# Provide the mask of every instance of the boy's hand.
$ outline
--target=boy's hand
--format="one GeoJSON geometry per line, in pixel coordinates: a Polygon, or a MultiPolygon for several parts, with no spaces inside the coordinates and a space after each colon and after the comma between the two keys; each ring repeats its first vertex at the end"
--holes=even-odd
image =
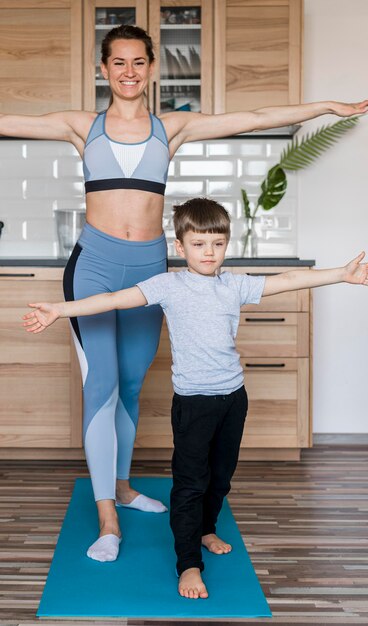
{"type": "Polygon", "coordinates": [[[368,263],[361,263],[365,255],[365,252],[361,252],[358,256],[347,264],[344,268],[344,276],[343,280],[348,283],[356,284],[360,284],[368,286],[368,263]]]}
{"type": "Polygon", "coordinates": [[[23,324],[28,332],[38,333],[43,331],[60,317],[60,312],[56,304],[42,303],[31,303],[27,305],[34,308],[35,310],[23,316],[22,319],[27,320],[23,324]]]}

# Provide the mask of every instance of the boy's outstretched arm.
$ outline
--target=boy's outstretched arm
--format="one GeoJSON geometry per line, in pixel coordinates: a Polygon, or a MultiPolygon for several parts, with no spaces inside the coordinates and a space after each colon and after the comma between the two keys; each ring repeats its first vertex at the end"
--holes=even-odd
{"type": "Polygon", "coordinates": [[[83,316],[106,312],[116,309],[125,309],[139,307],[147,304],[147,300],[137,286],[111,293],[105,293],[92,296],[84,299],[66,302],[54,303],[40,302],[42,303],[31,303],[27,305],[35,309],[29,313],[24,315],[22,319],[26,320],[23,324],[28,332],[38,333],[44,330],[59,318],[83,316]]]}
{"type": "Polygon", "coordinates": [[[272,276],[266,276],[264,291],[262,295],[265,296],[283,292],[306,288],[310,288],[343,282],[354,284],[360,284],[368,286],[368,263],[361,263],[366,253],[362,251],[358,256],[343,267],[323,270],[313,270],[309,271],[301,270],[295,270],[272,276]]]}

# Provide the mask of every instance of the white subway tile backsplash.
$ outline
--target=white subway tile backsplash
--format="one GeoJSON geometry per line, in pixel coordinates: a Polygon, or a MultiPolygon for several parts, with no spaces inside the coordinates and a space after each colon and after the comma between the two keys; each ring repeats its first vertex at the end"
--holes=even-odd
{"type": "Polygon", "coordinates": [[[15,180],[9,180],[7,178],[3,179],[0,179],[0,193],[1,205],[6,204],[8,198],[14,199],[16,198],[22,201],[23,195],[23,184],[22,186],[23,181],[21,179],[15,180]]]}
{"type": "MultiPolygon", "coordinates": [[[[31,159],[48,158],[53,159],[59,157],[67,157],[72,156],[80,158],[77,151],[73,145],[68,142],[60,141],[29,140],[26,142],[27,148],[27,158],[31,159]]],[[[18,140],[14,140],[15,143],[18,140]]]]}
{"type": "Polygon", "coordinates": [[[276,164],[279,160],[281,156],[282,151],[286,148],[289,143],[289,140],[279,139],[273,139],[268,141],[267,142],[266,147],[266,151],[267,157],[273,160],[271,166],[276,164]]]}
{"type": "Polygon", "coordinates": [[[40,198],[49,198],[57,200],[59,198],[82,198],[84,193],[84,186],[82,181],[67,179],[59,179],[57,180],[49,178],[42,179],[40,178],[31,178],[27,183],[26,197],[31,199],[40,198]]]}
{"type": "Polygon", "coordinates": [[[266,151],[265,142],[258,141],[253,142],[249,140],[242,141],[238,140],[241,145],[239,146],[238,150],[238,154],[242,156],[251,157],[268,156],[266,151]]]}
{"type": "Polygon", "coordinates": [[[53,218],[47,219],[42,218],[34,219],[29,219],[25,218],[17,218],[7,222],[5,225],[0,242],[0,249],[2,244],[3,240],[22,241],[31,241],[48,240],[53,241],[55,237],[55,227],[53,218]]]}
{"type": "Polygon", "coordinates": [[[204,182],[200,181],[183,181],[179,179],[173,181],[168,181],[166,188],[168,196],[177,196],[175,195],[185,196],[187,199],[194,196],[203,195],[204,191],[204,182]]]}
{"type": "MultiPolygon", "coordinates": [[[[55,209],[85,209],[82,162],[75,148],[66,142],[43,141],[1,140],[0,145],[0,219],[6,223],[0,243],[0,257],[13,256],[52,256],[58,253],[57,236],[53,215],[55,209]]],[[[253,210],[261,191],[260,186],[269,168],[276,164],[283,148],[288,144],[288,140],[252,138],[202,141],[184,144],[177,152],[169,167],[169,173],[164,206],[164,227],[168,240],[169,254],[174,255],[174,234],[172,216],[172,205],[181,203],[191,197],[207,195],[219,200],[229,212],[232,222],[232,238],[227,251],[228,257],[241,255],[243,250],[242,238],[245,226],[241,193],[241,188],[246,189],[253,210]]],[[[276,208],[269,212],[259,211],[256,229],[258,236],[258,254],[262,256],[293,256],[296,252],[296,209],[298,193],[297,174],[288,172],[288,189],[285,197],[276,208]]]]}
{"type": "Polygon", "coordinates": [[[185,160],[180,162],[180,175],[183,176],[203,177],[216,176],[234,176],[236,164],[231,160],[226,161],[220,160],[222,161],[208,159],[201,161],[197,160],[189,161],[185,160]]]}
{"type": "Polygon", "coordinates": [[[55,159],[57,167],[57,178],[74,177],[81,180],[83,183],[83,166],[82,161],[79,156],[70,156],[68,157],[59,157],[55,159]]]}
{"type": "Polygon", "coordinates": [[[27,259],[35,257],[40,258],[46,257],[47,258],[58,256],[56,243],[52,240],[34,242],[33,240],[28,241],[12,240],[7,241],[2,238],[0,241],[0,258],[6,258],[27,259]]]}
{"type": "Polygon", "coordinates": [[[195,142],[191,143],[186,143],[181,146],[180,146],[175,155],[175,157],[188,156],[196,156],[203,155],[204,153],[204,144],[201,142],[195,142]]]}
{"type": "Polygon", "coordinates": [[[18,156],[2,160],[0,175],[2,180],[9,179],[13,180],[20,179],[29,179],[40,176],[40,172],[46,178],[53,178],[53,164],[52,160],[48,158],[32,159],[25,159],[18,156]]]}
{"type": "Polygon", "coordinates": [[[85,200],[84,196],[82,197],[69,197],[57,199],[52,202],[53,210],[68,210],[72,209],[77,210],[85,210],[86,206],[85,200]]]}
{"type": "Polygon", "coordinates": [[[264,177],[269,169],[269,163],[265,160],[249,160],[244,163],[244,173],[249,176],[260,176],[264,177]]]}
{"type": "Polygon", "coordinates": [[[208,143],[206,146],[206,157],[217,156],[228,156],[237,154],[235,149],[233,145],[225,140],[214,143],[208,143]]]}
{"type": "Polygon", "coordinates": [[[207,196],[213,196],[234,195],[238,190],[237,180],[226,180],[222,181],[218,180],[213,181],[208,179],[207,184],[207,196]]]}
{"type": "Polygon", "coordinates": [[[7,159],[12,158],[16,158],[21,159],[23,158],[24,150],[27,145],[27,142],[23,142],[20,140],[0,140],[5,145],[1,148],[0,171],[0,177],[1,175],[2,168],[6,162],[7,159]]]}
{"type": "Polygon", "coordinates": [[[52,216],[53,208],[53,203],[50,199],[36,200],[20,200],[8,198],[4,202],[0,201],[0,220],[5,222],[12,221],[13,218],[20,218],[29,219],[38,218],[47,219],[52,216]]]}

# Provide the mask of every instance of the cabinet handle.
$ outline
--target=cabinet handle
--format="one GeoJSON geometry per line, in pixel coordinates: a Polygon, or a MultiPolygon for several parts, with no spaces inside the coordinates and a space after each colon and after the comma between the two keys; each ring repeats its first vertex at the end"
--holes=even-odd
{"type": "Polygon", "coordinates": [[[279,274],[276,272],[246,272],[247,275],[254,276],[273,276],[279,274]]]}
{"type": "Polygon", "coordinates": [[[270,322],[277,322],[275,323],[285,322],[285,318],[247,318],[246,316],[245,321],[247,322],[256,323],[261,322],[265,323],[270,322]]]}
{"type": "Polygon", "coordinates": [[[35,274],[33,273],[0,273],[0,277],[35,277],[35,274]]]}
{"type": "Polygon", "coordinates": [[[156,115],[156,98],[157,82],[155,81],[153,81],[153,114],[156,115]]]}
{"type": "Polygon", "coordinates": [[[245,363],[244,367],[247,368],[281,368],[285,367],[285,363],[275,363],[269,364],[271,363],[255,363],[253,364],[249,363],[245,363]]]}

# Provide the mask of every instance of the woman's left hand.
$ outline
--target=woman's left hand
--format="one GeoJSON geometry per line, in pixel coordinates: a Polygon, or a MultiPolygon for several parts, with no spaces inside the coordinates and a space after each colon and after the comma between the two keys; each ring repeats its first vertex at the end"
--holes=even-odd
{"type": "Polygon", "coordinates": [[[331,112],[341,117],[347,117],[355,115],[359,115],[368,112],[368,99],[358,103],[348,103],[332,102],[333,106],[331,112]]]}

